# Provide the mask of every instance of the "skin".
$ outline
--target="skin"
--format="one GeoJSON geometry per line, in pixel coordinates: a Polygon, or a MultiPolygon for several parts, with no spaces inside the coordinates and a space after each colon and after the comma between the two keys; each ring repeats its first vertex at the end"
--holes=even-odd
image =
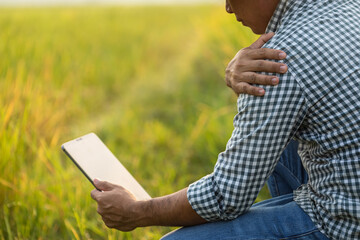
{"type": "MultiPolygon", "coordinates": [[[[268,59],[281,60],[286,58],[286,53],[279,50],[264,48],[261,47],[275,35],[273,33],[263,35],[255,42],[250,46],[239,51],[228,65],[225,72],[225,80],[228,87],[232,88],[237,95],[244,93],[256,96],[262,96],[265,94],[265,90],[259,87],[255,87],[250,84],[271,85],[277,85],[279,81],[278,77],[274,77],[255,73],[256,72],[286,73],[287,69],[287,65],[279,63],[263,60],[268,59]]],[[[254,33],[261,34],[265,32],[268,23],[280,0],[226,0],[226,11],[230,14],[235,14],[237,21],[241,22],[246,26],[250,27],[254,33]]]]}
{"type": "Polygon", "coordinates": [[[286,53],[280,50],[265,48],[261,47],[274,36],[274,33],[269,33],[263,35],[249,47],[240,50],[230,62],[227,67],[225,73],[225,80],[228,87],[232,88],[237,95],[244,93],[256,96],[263,96],[266,91],[262,88],[253,86],[250,84],[271,85],[276,86],[279,82],[279,78],[275,76],[271,76],[255,73],[258,72],[281,73],[286,73],[288,69],[286,64],[263,60],[267,59],[281,60],[286,58],[286,53]]]}
{"type": "Polygon", "coordinates": [[[94,181],[95,186],[103,192],[101,192],[95,189],[91,192],[91,197],[98,202],[98,207],[97,212],[101,215],[104,222],[107,227],[117,229],[121,231],[131,231],[138,227],[153,226],[189,226],[206,223],[206,220],[202,219],[192,208],[187,199],[187,188],[173,194],[144,201],[137,201],[133,195],[121,186],[116,185],[103,181],[95,180],[94,181]]]}
{"type": "MultiPolygon", "coordinates": [[[[131,193],[122,187],[117,185],[95,179],[94,184],[100,191],[95,189],[91,192],[91,196],[98,204],[98,211],[107,227],[117,229],[123,231],[130,231],[138,227],[153,226],[191,226],[206,223],[192,208],[187,198],[187,187],[178,192],[165,196],[142,201],[138,201],[131,193]]],[[[260,49],[262,45],[272,37],[272,35],[264,35],[247,49],[239,51],[228,67],[226,73],[226,80],[231,87],[235,89],[240,86],[243,79],[245,84],[264,81],[266,83],[269,79],[261,75],[253,75],[252,71],[259,71],[277,69],[280,65],[268,62],[262,62],[262,59],[282,59],[286,57],[279,55],[281,51],[275,50],[264,50],[260,49]]],[[[275,9],[278,0],[230,0],[226,2],[226,8],[229,13],[235,13],[236,17],[255,32],[260,33],[264,32],[267,24],[275,9]],[[258,14],[260,9],[262,14],[258,14]]],[[[239,87],[246,90],[253,89],[250,87],[239,87]]],[[[272,82],[272,77],[270,81],[272,85],[277,84],[272,82]]]]}
{"type": "Polygon", "coordinates": [[[269,22],[280,0],[226,0],[226,11],[231,14],[235,14],[237,21],[242,22],[244,26],[250,27],[254,33],[258,34],[262,34],[264,33],[269,22]]]}

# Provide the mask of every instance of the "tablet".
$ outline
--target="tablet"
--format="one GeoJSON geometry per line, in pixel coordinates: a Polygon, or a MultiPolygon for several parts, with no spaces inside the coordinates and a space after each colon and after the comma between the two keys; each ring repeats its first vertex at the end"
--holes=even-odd
{"type": "Polygon", "coordinates": [[[137,200],[143,200],[150,199],[150,196],[128,171],[118,160],[100,139],[96,134],[91,133],[63,144],[62,149],[95,187],[93,180],[97,179],[119,185],[130,191],[135,196],[137,200]]]}

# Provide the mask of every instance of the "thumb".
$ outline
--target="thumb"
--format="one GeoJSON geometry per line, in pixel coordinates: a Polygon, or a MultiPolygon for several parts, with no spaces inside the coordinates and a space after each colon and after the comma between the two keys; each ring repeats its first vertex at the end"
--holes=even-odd
{"type": "Polygon", "coordinates": [[[101,181],[97,179],[94,179],[93,181],[96,188],[103,191],[109,191],[113,189],[114,187],[114,185],[110,183],[105,181],[101,181]]]}
{"type": "Polygon", "coordinates": [[[254,49],[260,48],[267,42],[276,34],[272,32],[269,33],[265,34],[264,34],[259,37],[253,44],[249,46],[249,48],[254,49]]]}

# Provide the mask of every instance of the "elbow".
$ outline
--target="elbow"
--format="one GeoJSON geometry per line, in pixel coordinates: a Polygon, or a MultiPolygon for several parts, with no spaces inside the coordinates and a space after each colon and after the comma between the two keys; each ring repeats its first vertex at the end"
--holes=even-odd
{"type": "Polygon", "coordinates": [[[243,188],[232,189],[227,186],[222,185],[221,187],[217,186],[216,196],[218,204],[219,210],[219,218],[223,221],[227,221],[232,220],[247,212],[250,208],[255,200],[251,198],[246,197],[252,195],[247,193],[243,188]]]}
{"type": "Polygon", "coordinates": [[[236,202],[230,202],[225,204],[223,208],[220,212],[220,219],[224,221],[228,221],[233,220],[237,218],[248,211],[250,210],[251,205],[238,203],[236,202]]]}

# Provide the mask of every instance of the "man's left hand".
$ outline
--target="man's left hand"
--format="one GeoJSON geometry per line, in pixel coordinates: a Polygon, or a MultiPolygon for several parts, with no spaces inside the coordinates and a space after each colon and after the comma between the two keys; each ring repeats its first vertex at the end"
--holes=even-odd
{"type": "Polygon", "coordinates": [[[122,231],[131,231],[140,226],[143,220],[144,216],[140,206],[140,201],[137,201],[133,195],[123,187],[109,183],[105,181],[100,181],[96,179],[94,181],[95,186],[100,190],[94,189],[91,193],[91,197],[98,203],[98,207],[97,212],[101,215],[104,222],[107,227],[111,228],[115,228],[122,231]]]}

